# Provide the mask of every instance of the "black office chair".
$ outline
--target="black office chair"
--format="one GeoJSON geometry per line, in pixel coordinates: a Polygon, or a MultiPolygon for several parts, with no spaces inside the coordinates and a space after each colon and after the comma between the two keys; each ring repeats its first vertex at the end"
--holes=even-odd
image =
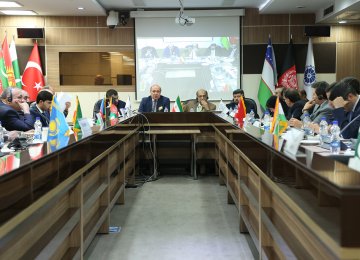
{"type": "Polygon", "coordinates": [[[255,118],[259,118],[259,116],[257,112],[257,105],[255,101],[253,99],[249,98],[244,98],[244,102],[246,107],[247,113],[251,113],[250,112],[252,108],[255,114],[255,118]]]}

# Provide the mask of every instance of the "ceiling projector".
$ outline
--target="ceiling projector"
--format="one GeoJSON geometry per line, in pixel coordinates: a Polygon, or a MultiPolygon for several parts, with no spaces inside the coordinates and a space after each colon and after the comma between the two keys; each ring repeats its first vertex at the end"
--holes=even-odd
{"type": "Polygon", "coordinates": [[[189,26],[194,24],[195,22],[195,18],[193,18],[186,16],[182,15],[175,18],[175,23],[183,26],[189,26]]]}

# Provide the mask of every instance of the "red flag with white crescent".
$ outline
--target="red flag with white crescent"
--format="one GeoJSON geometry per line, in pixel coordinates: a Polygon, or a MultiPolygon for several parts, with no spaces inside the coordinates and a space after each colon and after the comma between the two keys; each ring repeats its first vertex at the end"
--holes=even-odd
{"type": "Polygon", "coordinates": [[[27,64],[24,71],[22,78],[22,89],[28,92],[30,101],[35,101],[38,93],[44,86],[44,79],[42,71],[40,58],[37,43],[35,43],[27,64]]]}

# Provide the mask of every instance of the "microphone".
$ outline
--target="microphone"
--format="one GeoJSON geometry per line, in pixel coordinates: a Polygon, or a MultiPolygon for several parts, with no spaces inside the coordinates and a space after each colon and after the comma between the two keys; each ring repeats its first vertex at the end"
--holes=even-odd
{"type": "Polygon", "coordinates": [[[354,118],[340,131],[340,135],[342,135],[343,132],[351,125],[356,121],[356,119],[360,118],[360,114],[354,118]]]}

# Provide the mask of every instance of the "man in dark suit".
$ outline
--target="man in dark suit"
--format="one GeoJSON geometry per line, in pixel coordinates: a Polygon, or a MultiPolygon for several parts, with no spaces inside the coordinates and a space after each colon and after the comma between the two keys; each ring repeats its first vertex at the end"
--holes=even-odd
{"type": "Polygon", "coordinates": [[[233,99],[230,103],[226,104],[226,107],[230,110],[237,110],[241,95],[244,99],[244,103],[246,108],[246,113],[249,114],[252,109],[255,114],[255,118],[259,118],[257,111],[256,102],[251,99],[245,98],[244,91],[240,89],[237,89],[233,91],[233,99]]]}
{"type": "Polygon", "coordinates": [[[166,97],[161,95],[161,87],[157,84],[155,84],[150,87],[150,96],[142,98],[138,111],[141,112],[166,112],[164,111],[170,112],[170,99],[166,97]]]}
{"type": "Polygon", "coordinates": [[[289,108],[288,110],[287,117],[286,115],[287,120],[291,120],[289,119],[294,118],[300,120],[301,120],[302,111],[306,101],[301,99],[300,98],[299,92],[295,89],[287,89],[284,93],[284,98],[286,103],[289,108]]]}
{"type": "Polygon", "coordinates": [[[360,84],[359,80],[353,77],[347,77],[338,82],[331,91],[329,99],[330,99],[331,104],[334,108],[333,113],[335,120],[337,120],[342,132],[342,136],[345,138],[357,138],[360,125],[360,84]]]}
{"type": "Polygon", "coordinates": [[[0,120],[3,126],[6,130],[10,131],[14,130],[21,131],[27,131],[34,128],[34,120],[30,113],[29,105],[25,101],[23,97],[23,93],[22,89],[9,87],[9,88],[5,89],[1,95],[0,110],[0,120]],[[22,111],[24,113],[19,115],[18,111],[22,111]]]}
{"type": "Polygon", "coordinates": [[[39,117],[43,127],[47,127],[49,126],[50,118],[50,109],[52,101],[53,95],[48,91],[40,91],[37,96],[36,103],[34,106],[30,107],[30,112],[35,120],[38,116],[39,117]]]}
{"type": "MultiPolygon", "coordinates": [[[[117,108],[120,113],[121,110],[119,109],[124,109],[126,104],[124,101],[119,100],[117,91],[113,89],[109,89],[106,93],[106,103],[108,104],[105,104],[106,108],[109,104],[111,98],[112,100],[112,104],[114,104],[117,108]]],[[[96,114],[100,112],[100,110],[101,104],[103,99],[100,99],[95,103],[93,111],[93,118],[96,119],[96,114]]]]}

